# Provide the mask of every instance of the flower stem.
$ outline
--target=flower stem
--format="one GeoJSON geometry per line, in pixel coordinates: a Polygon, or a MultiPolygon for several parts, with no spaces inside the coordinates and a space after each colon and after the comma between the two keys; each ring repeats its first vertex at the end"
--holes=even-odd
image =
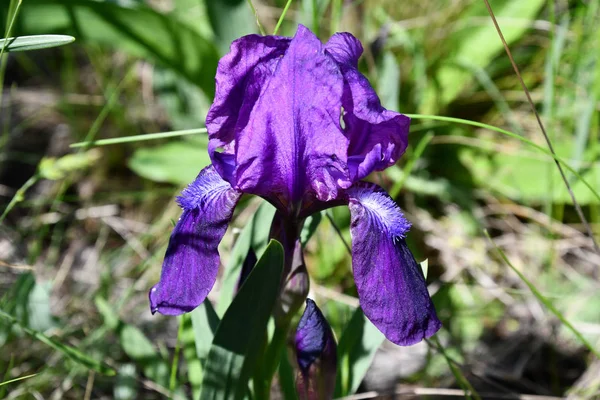
{"type": "Polygon", "coordinates": [[[278,368],[282,353],[282,351],[285,347],[287,337],[290,326],[291,320],[288,319],[285,324],[276,324],[276,326],[270,343],[264,347],[266,347],[264,354],[264,362],[257,369],[257,373],[254,378],[254,394],[256,399],[263,399],[268,400],[270,397],[270,390],[272,385],[273,377],[278,368]]]}
{"type": "Polygon", "coordinates": [[[15,194],[0,217],[0,224],[4,220],[6,216],[12,209],[15,205],[23,200],[25,195],[26,191],[38,181],[39,177],[36,173],[26,181],[21,188],[17,190],[15,194]]]}

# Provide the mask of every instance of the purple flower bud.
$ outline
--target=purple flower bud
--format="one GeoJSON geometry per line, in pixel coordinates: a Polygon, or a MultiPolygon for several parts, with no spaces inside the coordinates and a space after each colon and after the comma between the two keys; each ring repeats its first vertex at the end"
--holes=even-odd
{"type": "Polygon", "coordinates": [[[299,398],[303,400],[324,400],[333,398],[336,380],[337,364],[336,343],[331,329],[325,318],[313,300],[307,298],[305,310],[298,325],[295,338],[295,343],[297,360],[300,370],[297,377],[296,385],[299,398]]]}

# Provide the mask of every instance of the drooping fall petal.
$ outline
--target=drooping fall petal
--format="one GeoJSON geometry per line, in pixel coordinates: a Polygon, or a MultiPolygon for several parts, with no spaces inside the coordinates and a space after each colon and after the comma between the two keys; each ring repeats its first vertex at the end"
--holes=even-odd
{"type": "Polygon", "coordinates": [[[378,186],[368,183],[359,183],[348,190],[351,217],[352,253],[353,271],[361,306],[365,314],[378,329],[392,342],[399,345],[412,345],[436,333],[441,326],[428,292],[421,268],[415,260],[404,239],[410,225],[392,199],[378,186]]]}
{"type": "Polygon", "coordinates": [[[157,312],[168,315],[178,315],[192,310],[202,303],[213,286],[217,275],[220,260],[217,248],[226,231],[237,201],[241,194],[235,190],[217,174],[213,167],[209,166],[202,170],[194,182],[189,185],[178,199],[183,212],[171,235],[163,264],[160,281],[151,290],[149,295],[152,313],[157,312]]]}

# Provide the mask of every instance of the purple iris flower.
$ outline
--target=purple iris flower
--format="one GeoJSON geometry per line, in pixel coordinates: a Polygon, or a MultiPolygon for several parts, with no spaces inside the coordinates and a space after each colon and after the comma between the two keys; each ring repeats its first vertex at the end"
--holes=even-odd
{"type": "Polygon", "coordinates": [[[170,238],[159,283],[150,292],[151,311],[169,315],[176,315],[191,311],[203,301],[215,283],[220,261],[217,247],[225,233],[237,202],[243,193],[259,195],[277,208],[271,234],[285,246],[287,273],[299,251],[299,233],[305,219],[312,214],[334,206],[348,205],[351,215],[352,255],[353,271],[361,306],[366,316],[393,342],[400,345],[410,345],[434,334],[441,326],[428,293],[423,275],[404,239],[410,225],[392,198],[377,185],[359,181],[374,171],[380,171],[394,164],[406,149],[410,119],[404,115],[384,109],[368,81],[358,70],[357,62],[362,52],[361,43],[349,33],[336,33],[324,46],[311,31],[301,25],[293,38],[249,35],[233,42],[229,53],[220,60],[216,77],[216,95],[207,117],[211,162],[182,193],[177,202],[184,210],[170,238]]]}

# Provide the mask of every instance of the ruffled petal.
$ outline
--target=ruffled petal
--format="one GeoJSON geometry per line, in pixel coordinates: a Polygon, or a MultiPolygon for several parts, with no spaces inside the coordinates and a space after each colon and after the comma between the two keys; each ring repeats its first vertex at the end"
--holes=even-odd
{"type": "Polygon", "coordinates": [[[289,46],[290,38],[274,36],[247,35],[233,42],[229,53],[219,61],[216,77],[216,91],[214,101],[208,113],[206,123],[209,136],[209,153],[216,169],[222,177],[234,185],[232,173],[234,160],[233,156],[236,128],[242,105],[252,108],[260,91],[260,83],[270,76],[273,68],[263,68],[266,64],[274,67],[279,59],[285,52],[289,46]],[[261,71],[255,71],[256,66],[261,66],[261,71]],[[261,76],[258,72],[263,72],[266,76],[261,76]]]}
{"type": "Polygon", "coordinates": [[[378,329],[392,342],[399,345],[412,345],[436,333],[441,326],[426,287],[426,283],[420,267],[415,260],[404,239],[410,225],[393,200],[377,185],[366,183],[359,183],[348,190],[351,221],[353,272],[361,306],[365,314],[378,329]]]}
{"type": "Polygon", "coordinates": [[[349,140],[348,155],[348,166],[351,180],[356,181],[362,179],[375,170],[382,170],[396,163],[407,148],[410,119],[402,114],[387,110],[381,106],[379,98],[368,81],[357,69],[358,59],[362,53],[362,47],[359,41],[349,33],[338,33],[333,36],[325,46],[327,50],[340,66],[344,77],[345,85],[342,103],[344,110],[345,131],[349,140]]]}
{"type": "Polygon", "coordinates": [[[252,71],[253,81],[258,82],[246,96],[257,98],[254,103],[242,106],[236,129],[236,183],[239,190],[267,197],[277,197],[288,208],[299,202],[307,191],[313,191],[321,201],[336,198],[338,187],[348,187],[346,163],[348,141],[341,130],[340,121],[343,80],[339,67],[331,57],[327,56],[319,39],[305,27],[300,26],[284,55],[275,66],[268,64],[259,65],[252,71]],[[272,75],[262,82],[259,77],[266,77],[271,71],[272,75]]]}
{"type": "Polygon", "coordinates": [[[357,65],[363,48],[360,42],[349,33],[335,34],[325,46],[305,27],[300,25],[293,39],[271,36],[264,37],[252,35],[241,38],[233,43],[230,52],[220,61],[217,74],[217,89],[215,99],[207,117],[207,127],[209,134],[209,152],[217,172],[236,189],[264,197],[283,211],[295,211],[298,204],[311,197],[323,202],[339,198],[340,192],[375,170],[381,170],[395,163],[406,149],[409,120],[406,116],[384,109],[366,78],[358,72],[357,65]]]}
{"type": "Polygon", "coordinates": [[[207,166],[198,176],[182,193],[178,200],[183,212],[171,235],[163,264],[160,281],[149,292],[151,311],[167,315],[178,315],[192,310],[202,303],[213,286],[217,275],[220,261],[217,247],[225,233],[237,202],[241,193],[231,188],[230,184],[222,179],[212,166],[207,166]]]}
{"type": "Polygon", "coordinates": [[[350,66],[356,69],[358,68],[358,61],[363,52],[363,47],[359,40],[351,34],[346,32],[340,32],[342,33],[337,33],[332,36],[325,45],[327,51],[338,63],[350,66]]]}

